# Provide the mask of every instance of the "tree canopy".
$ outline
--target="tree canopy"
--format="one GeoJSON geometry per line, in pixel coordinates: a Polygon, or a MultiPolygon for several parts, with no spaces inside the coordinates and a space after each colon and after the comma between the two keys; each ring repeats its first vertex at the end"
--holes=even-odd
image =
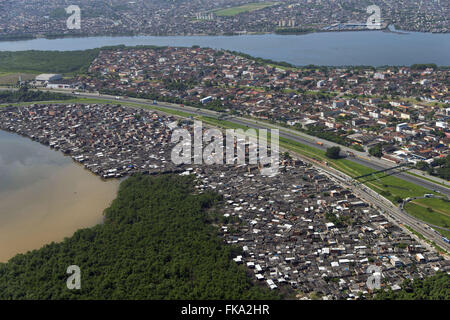
{"type": "Polygon", "coordinates": [[[327,148],[326,152],[326,156],[331,159],[339,159],[340,157],[340,147],[336,146],[332,147],[327,148]]]}
{"type": "Polygon", "coordinates": [[[374,299],[379,300],[450,300],[450,275],[440,272],[435,275],[424,279],[407,280],[401,285],[402,289],[397,291],[392,291],[390,288],[386,291],[380,291],[375,295],[374,299]]]}
{"type": "Polygon", "coordinates": [[[378,144],[370,148],[369,149],[369,154],[373,155],[371,156],[379,157],[379,158],[383,155],[382,151],[382,147],[381,144],[378,144]]]}

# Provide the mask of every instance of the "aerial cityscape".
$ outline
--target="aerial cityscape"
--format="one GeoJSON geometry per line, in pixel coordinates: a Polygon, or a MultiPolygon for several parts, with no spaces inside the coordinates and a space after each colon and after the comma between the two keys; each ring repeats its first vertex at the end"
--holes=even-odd
{"type": "Polygon", "coordinates": [[[95,0],[79,0],[70,3],[64,0],[48,1],[6,0],[1,3],[0,20],[0,28],[3,39],[20,39],[38,37],[55,37],[75,35],[91,36],[96,35],[135,35],[139,34],[152,35],[190,35],[203,34],[222,35],[274,32],[283,33],[298,33],[328,31],[359,30],[368,29],[366,25],[368,15],[366,10],[368,6],[375,5],[379,7],[383,17],[380,28],[386,29],[389,23],[402,30],[439,33],[448,33],[450,28],[448,0],[408,0],[392,1],[370,0],[283,0],[279,1],[225,0],[214,1],[202,0],[179,0],[169,1],[161,0],[111,1],[95,0]],[[70,4],[78,5],[82,10],[84,28],[68,31],[65,27],[67,17],[64,9],[70,4]]]}
{"type": "Polygon", "coordinates": [[[142,300],[221,301],[258,300],[250,311],[224,305],[178,304],[171,312],[178,316],[278,315],[270,301],[289,300],[294,309],[310,300],[450,300],[450,1],[438,0],[288,0],[284,1],[226,0],[121,1],[113,0],[67,1],[7,0],[0,3],[0,133],[0,300],[142,300]],[[377,44],[358,53],[371,63],[348,64],[347,49],[355,44],[364,47],[360,36],[377,44]],[[414,50],[396,52],[395,41],[425,47],[426,55],[414,50]],[[206,36],[204,44],[181,45],[165,36],[186,37],[190,42],[206,36]],[[318,65],[313,58],[319,43],[325,63],[318,65]],[[291,50],[288,42],[299,42],[304,51],[291,50]],[[216,45],[213,39],[229,36],[233,40],[216,45]],[[267,34],[247,47],[244,40],[267,34]],[[46,46],[56,44],[67,49],[55,51],[46,46]],[[82,50],[69,42],[86,43],[82,50]],[[398,63],[403,57],[415,63],[398,63]],[[312,61],[300,64],[286,61],[312,61]]]}

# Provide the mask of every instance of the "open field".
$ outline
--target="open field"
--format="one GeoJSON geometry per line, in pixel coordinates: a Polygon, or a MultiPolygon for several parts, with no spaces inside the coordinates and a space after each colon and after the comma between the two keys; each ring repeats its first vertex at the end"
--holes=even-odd
{"type": "Polygon", "coordinates": [[[261,3],[252,3],[240,6],[222,9],[220,9],[213,12],[218,16],[233,16],[241,13],[253,11],[261,9],[272,6],[276,4],[276,2],[265,2],[261,3]]]}
{"type": "MultiPolygon", "coordinates": [[[[436,199],[420,199],[406,204],[405,208],[407,212],[419,219],[427,222],[434,225],[439,226],[446,228],[450,228],[449,202],[445,202],[444,200],[436,199]],[[422,200],[433,200],[424,203],[422,200]],[[428,208],[432,208],[430,212],[428,208]]],[[[450,232],[442,229],[437,229],[441,234],[447,237],[450,237],[450,232]]]]}
{"type": "Polygon", "coordinates": [[[18,72],[20,73],[10,72],[0,72],[0,85],[13,85],[17,84],[20,75],[22,79],[22,81],[26,81],[34,79],[36,75],[35,73],[26,73],[18,72]]]}
{"type": "Polygon", "coordinates": [[[77,51],[68,51],[64,52],[60,51],[38,51],[32,50],[26,51],[10,52],[8,51],[0,52],[0,72],[13,73],[17,72],[28,73],[61,73],[68,74],[86,72],[93,59],[97,56],[100,49],[89,49],[91,50],[77,51]]]}

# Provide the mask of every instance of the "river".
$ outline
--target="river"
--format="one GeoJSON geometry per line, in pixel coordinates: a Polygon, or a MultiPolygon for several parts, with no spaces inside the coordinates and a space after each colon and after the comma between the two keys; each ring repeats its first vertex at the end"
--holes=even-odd
{"type": "Polygon", "coordinates": [[[297,35],[278,35],[274,34],[229,36],[171,36],[161,37],[151,36],[101,37],[50,39],[36,39],[32,40],[0,42],[0,51],[43,50],[81,50],[119,44],[129,45],[188,46],[197,45],[205,47],[238,51],[255,56],[278,61],[284,61],[297,65],[306,65],[310,64],[334,66],[349,65],[370,65],[374,66],[393,65],[409,65],[417,63],[435,63],[439,65],[450,65],[450,34],[439,34],[410,32],[400,33],[380,31],[359,31],[355,32],[328,32],[297,35]]]}
{"type": "Polygon", "coordinates": [[[39,248],[48,243],[60,241],[70,236],[77,230],[81,228],[90,227],[102,222],[103,217],[102,213],[116,196],[119,184],[118,180],[103,181],[61,153],[26,138],[0,130],[0,262],[5,262],[16,254],[39,248]]]}

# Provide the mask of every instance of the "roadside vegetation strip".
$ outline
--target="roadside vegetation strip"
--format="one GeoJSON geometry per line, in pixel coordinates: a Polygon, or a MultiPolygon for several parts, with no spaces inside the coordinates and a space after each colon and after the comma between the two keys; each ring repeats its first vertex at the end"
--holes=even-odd
{"type": "MultiPolygon", "coordinates": [[[[325,156],[325,152],[319,149],[305,145],[287,138],[280,137],[280,146],[282,146],[310,157],[316,160],[329,163],[329,165],[353,177],[370,173],[375,172],[375,170],[364,166],[346,159],[340,159],[336,160],[330,159],[325,156]]],[[[403,180],[394,176],[380,176],[379,173],[378,177],[369,177],[371,181],[361,181],[377,191],[385,191],[390,194],[386,197],[393,202],[396,196],[400,197],[403,199],[409,197],[422,196],[426,193],[435,193],[430,190],[425,188],[403,180]]],[[[240,128],[245,130],[249,128],[229,121],[205,117],[200,117],[200,119],[211,124],[226,128],[240,128]]]]}
{"type": "Polygon", "coordinates": [[[217,16],[234,16],[241,13],[253,11],[258,10],[275,5],[276,4],[278,3],[275,2],[265,2],[261,3],[252,3],[240,6],[232,7],[230,8],[220,9],[213,11],[217,16]]]}
{"type": "Polygon", "coordinates": [[[424,176],[413,173],[409,171],[407,171],[405,172],[411,175],[421,179],[426,180],[435,184],[441,185],[448,188],[450,187],[450,184],[446,184],[438,181],[436,180],[431,179],[424,176]]]}

